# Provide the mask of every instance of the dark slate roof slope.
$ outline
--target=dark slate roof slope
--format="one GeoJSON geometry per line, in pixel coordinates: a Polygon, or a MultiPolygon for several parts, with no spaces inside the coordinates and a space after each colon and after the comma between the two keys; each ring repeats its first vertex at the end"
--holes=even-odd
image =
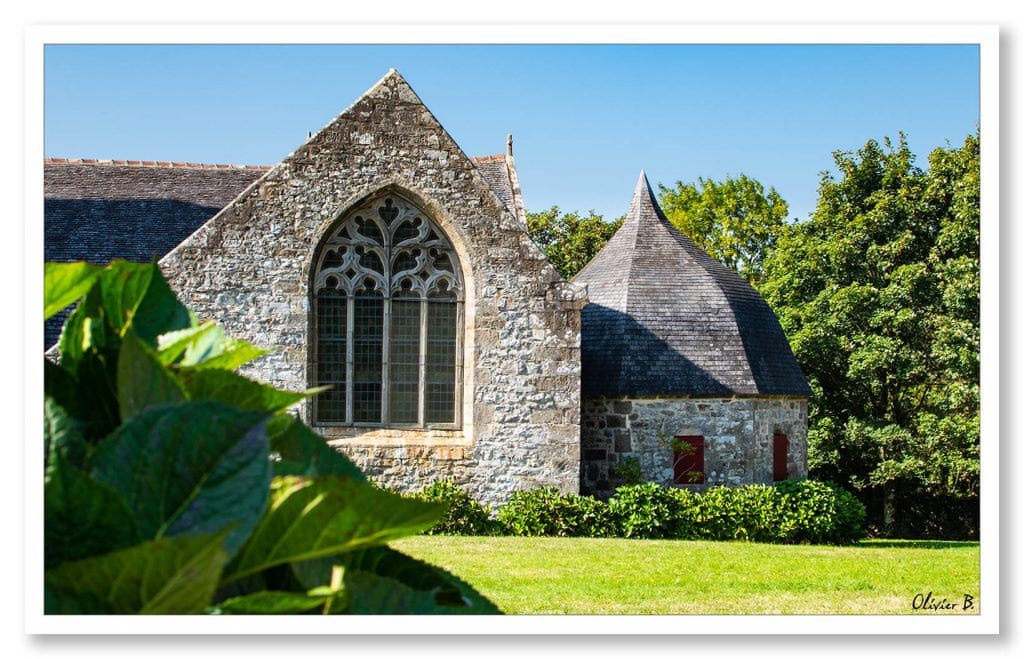
{"type": "Polygon", "coordinates": [[[810,391],[777,318],[760,295],[737,274],[716,261],[671,225],[659,208],[645,174],[641,173],[626,220],[610,241],[572,281],[587,284],[589,303],[582,312],[582,386],[584,395],[720,395],[727,394],[808,396],[810,391]]]}
{"type": "Polygon", "coordinates": [[[472,157],[470,159],[480,171],[484,178],[495,193],[508,209],[514,212],[514,195],[508,167],[504,154],[486,156],[472,157]]]}
{"type": "MultiPolygon", "coordinates": [[[[270,168],[159,163],[75,161],[49,159],[44,162],[44,260],[70,262],[81,260],[104,264],[116,258],[138,261],[147,261],[164,256],[218,212],[270,168]]],[[[44,344],[49,347],[58,339],[65,314],[47,320],[44,326],[44,344]]]]}
{"type": "Polygon", "coordinates": [[[50,158],[44,165],[44,255],[46,260],[59,261],[85,260],[97,263],[105,263],[115,258],[144,261],[163,256],[202,225],[263,174],[267,168],[214,166],[101,164],[69,163],[50,158]]]}

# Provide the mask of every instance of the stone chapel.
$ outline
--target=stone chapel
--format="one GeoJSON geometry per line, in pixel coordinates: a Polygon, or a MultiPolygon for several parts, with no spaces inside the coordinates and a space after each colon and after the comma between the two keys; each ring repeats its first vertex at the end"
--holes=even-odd
{"type": "MultiPolygon", "coordinates": [[[[337,117],[273,168],[235,167],[155,162],[48,159],[45,164],[45,259],[58,261],[160,258],[160,266],[183,302],[200,316],[217,321],[229,334],[273,351],[244,368],[242,373],[291,390],[330,386],[296,410],[305,421],[380,483],[411,491],[450,478],[483,502],[502,503],[512,491],[547,486],[574,493],[608,494],[620,481],[616,467],[633,458],[648,480],[685,487],[762,482],[806,476],[807,385],[776,318],[755,290],[677,231],[664,217],[642,173],[623,227],[571,283],[561,278],[527,234],[525,210],[511,149],[499,156],[467,157],[400,75],[393,70],[337,117]]],[[[59,337],[59,321],[45,327],[47,347],[59,337]]]]}

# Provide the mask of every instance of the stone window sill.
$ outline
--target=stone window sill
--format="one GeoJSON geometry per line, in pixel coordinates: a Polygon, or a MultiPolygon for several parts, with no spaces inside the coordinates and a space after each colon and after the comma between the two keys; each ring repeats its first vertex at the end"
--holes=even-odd
{"type": "Polygon", "coordinates": [[[468,446],[472,441],[463,429],[440,429],[349,427],[325,426],[313,426],[313,430],[327,439],[331,447],[342,448],[349,445],[393,447],[414,445],[429,446],[468,446]]]}

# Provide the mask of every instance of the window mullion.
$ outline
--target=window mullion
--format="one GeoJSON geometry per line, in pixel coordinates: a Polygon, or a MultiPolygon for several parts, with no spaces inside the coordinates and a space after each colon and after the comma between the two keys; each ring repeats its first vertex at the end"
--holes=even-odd
{"type": "Polygon", "coordinates": [[[391,297],[384,298],[383,313],[382,356],[381,393],[381,419],[383,425],[387,425],[390,421],[389,399],[390,371],[389,367],[391,335],[390,327],[391,321],[391,297]]]}
{"type": "Polygon", "coordinates": [[[428,303],[425,299],[420,301],[420,319],[419,372],[418,419],[418,425],[424,428],[425,424],[426,373],[427,332],[428,318],[428,303]]]}
{"type": "Polygon", "coordinates": [[[462,302],[456,300],[456,321],[455,344],[455,370],[453,400],[454,410],[453,417],[453,422],[457,425],[461,425],[462,401],[463,358],[464,322],[464,307],[462,302]]]}
{"type": "Polygon", "coordinates": [[[346,312],[347,316],[346,329],[346,378],[345,397],[346,401],[345,414],[345,423],[349,425],[353,424],[353,396],[354,364],[354,307],[355,299],[353,294],[346,297],[346,312]]]}

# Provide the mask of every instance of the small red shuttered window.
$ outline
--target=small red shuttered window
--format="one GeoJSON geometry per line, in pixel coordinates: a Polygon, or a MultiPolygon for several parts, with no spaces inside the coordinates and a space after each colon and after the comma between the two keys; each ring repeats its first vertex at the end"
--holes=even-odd
{"type": "Polygon", "coordinates": [[[773,479],[776,481],[786,480],[789,476],[788,471],[788,438],[785,434],[779,433],[774,433],[773,440],[773,479]]]}
{"type": "Polygon", "coordinates": [[[700,436],[676,436],[673,443],[673,475],[674,483],[681,484],[705,484],[704,453],[704,438],[700,436]]]}

